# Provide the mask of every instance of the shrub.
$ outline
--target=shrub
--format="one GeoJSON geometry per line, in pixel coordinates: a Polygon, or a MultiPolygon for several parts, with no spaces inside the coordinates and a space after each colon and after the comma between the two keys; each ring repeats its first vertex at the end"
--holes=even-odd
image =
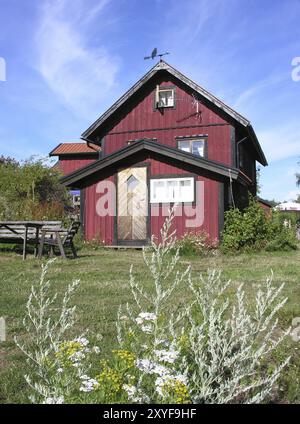
{"type": "Polygon", "coordinates": [[[5,220],[20,220],[39,219],[48,220],[62,218],[70,206],[70,200],[68,192],[60,183],[59,179],[61,175],[58,171],[46,165],[44,160],[35,160],[32,158],[26,161],[19,163],[9,158],[0,157],[0,219],[5,220]]]}
{"type": "Polygon", "coordinates": [[[158,245],[152,239],[151,248],[143,251],[145,265],[152,278],[152,288],[147,290],[142,283],[137,282],[131,266],[129,283],[134,301],[132,305],[120,305],[117,322],[117,343],[109,358],[98,359],[92,367],[93,354],[99,355],[99,347],[90,347],[88,339],[84,335],[68,338],[68,334],[74,323],[74,308],[68,306],[70,298],[79,282],[74,283],[68,287],[59,312],[56,295],[49,297],[49,282],[45,279],[47,267],[43,267],[41,279],[37,287],[33,287],[27,306],[27,314],[24,323],[29,340],[25,347],[21,342],[17,342],[31,366],[31,374],[25,377],[33,392],[32,402],[44,403],[226,403],[235,402],[250,403],[261,402],[270,396],[283,369],[289,361],[288,357],[266,370],[261,366],[289,332],[279,330],[275,316],[287,300],[280,298],[283,286],[275,288],[270,277],[256,292],[254,309],[249,309],[242,285],[236,289],[222,279],[219,271],[210,271],[195,282],[192,278],[190,266],[182,271],[178,271],[179,250],[175,249],[176,241],[174,233],[170,232],[173,216],[172,211],[161,231],[161,241],[158,245]],[[179,285],[190,289],[193,299],[190,303],[180,305],[174,296],[179,285]],[[228,287],[236,293],[234,299],[227,294],[228,287]]]}
{"type": "Polygon", "coordinates": [[[190,255],[205,256],[210,253],[214,252],[217,246],[217,241],[211,241],[205,231],[201,231],[196,233],[190,232],[185,233],[183,237],[177,240],[175,246],[180,249],[180,254],[185,255],[190,255]]]}
{"type": "Polygon", "coordinates": [[[284,226],[282,216],[277,212],[272,212],[271,216],[266,216],[263,209],[258,202],[251,198],[249,205],[243,212],[238,209],[231,209],[225,212],[224,230],[222,234],[221,249],[223,253],[242,251],[252,251],[264,249],[271,250],[290,250],[297,249],[296,232],[294,227],[288,228],[284,226]]]}

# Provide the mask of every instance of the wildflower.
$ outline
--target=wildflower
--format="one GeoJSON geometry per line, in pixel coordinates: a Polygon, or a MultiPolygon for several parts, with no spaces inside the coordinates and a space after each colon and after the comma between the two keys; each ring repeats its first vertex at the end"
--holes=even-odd
{"type": "Polygon", "coordinates": [[[100,352],[100,348],[98,346],[94,346],[92,349],[92,350],[94,353],[99,354],[100,352]]]}
{"type": "Polygon", "coordinates": [[[92,378],[88,378],[89,377],[85,376],[84,377],[87,377],[87,378],[82,378],[83,376],[80,378],[83,379],[82,383],[82,384],[79,390],[83,392],[90,392],[92,391],[99,386],[99,385],[98,381],[92,378]]]}
{"type": "Polygon", "coordinates": [[[154,350],[154,354],[158,357],[158,359],[164,362],[173,363],[174,363],[177,358],[179,354],[179,352],[174,350],[154,350]]]}
{"type": "Polygon", "coordinates": [[[189,393],[187,388],[187,384],[186,377],[180,374],[176,375],[162,376],[157,378],[155,382],[156,390],[158,394],[162,397],[170,397],[174,398],[176,403],[190,403],[190,398],[189,393]]]}
{"type": "Polygon", "coordinates": [[[143,325],[144,323],[144,321],[148,321],[153,322],[156,320],[156,315],[154,313],[142,312],[141,312],[135,320],[138,325],[143,325]]]}
{"type": "Polygon", "coordinates": [[[127,350],[121,349],[117,350],[113,350],[112,352],[120,359],[125,363],[126,367],[131,368],[134,364],[135,359],[135,355],[131,352],[127,350]]]}
{"type": "Polygon", "coordinates": [[[135,362],[136,367],[141,371],[145,373],[152,373],[154,368],[156,364],[148,359],[137,359],[135,362]]]}
{"type": "Polygon", "coordinates": [[[63,372],[63,368],[58,368],[57,371],[58,373],[62,373],[63,372]]]}
{"type": "Polygon", "coordinates": [[[142,325],[141,328],[142,331],[148,334],[151,334],[153,331],[153,327],[150,323],[149,325],[142,325]]]}
{"type": "Polygon", "coordinates": [[[124,384],[122,387],[124,391],[126,391],[127,394],[129,398],[132,398],[136,392],[137,390],[137,388],[135,386],[131,385],[124,384]]]}
{"type": "Polygon", "coordinates": [[[62,396],[58,396],[60,397],[47,397],[43,402],[43,404],[63,404],[64,402],[64,397],[62,396]]]}
{"type": "Polygon", "coordinates": [[[141,371],[147,374],[157,374],[163,376],[167,375],[168,377],[170,374],[170,370],[166,367],[148,359],[137,359],[135,362],[136,367],[141,371]]]}

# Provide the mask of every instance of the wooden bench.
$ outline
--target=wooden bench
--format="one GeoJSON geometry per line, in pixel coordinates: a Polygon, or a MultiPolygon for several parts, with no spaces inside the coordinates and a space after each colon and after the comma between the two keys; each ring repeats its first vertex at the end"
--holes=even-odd
{"type": "Polygon", "coordinates": [[[26,248],[27,244],[35,245],[35,253],[37,253],[37,249],[39,241],[39,234],[42,229],[52,230],[61,228],[62,221],[0,221],[0,243],[5,244],[23,244],[23,259],[27,258],[26,257],[26,248]]]}
{"type": "Polygon", "coordinates": [[[58,248],[62,257],[66,259],[66,255],[65,250],[66,248],[70,248],[75,259],[77,257],[76,250],[74,245],[73,240],[78,231],[80,227],[80,221],[76,221],[71,224],[70,229],[42,229],[42,236],[40,241],[38,253],[38,257],[41,258],[43,253],[43,249],[45,245],[50,246],[50,252],[52,256],[55,248],[58,248]]]}

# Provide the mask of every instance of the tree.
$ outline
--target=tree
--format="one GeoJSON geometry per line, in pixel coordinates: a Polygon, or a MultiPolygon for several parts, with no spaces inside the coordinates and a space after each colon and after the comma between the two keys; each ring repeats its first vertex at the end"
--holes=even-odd
{"type": "Polygon", "coordinates": [[[46,165],[45,160],[31,158],[20,163],[9,157],[0,156],[0,219],[49,219],[62,218],[65,209],[69,204],[69,196],[67,190],[61,185],[59,181],[61,174],[56,170],[46,165]]]}

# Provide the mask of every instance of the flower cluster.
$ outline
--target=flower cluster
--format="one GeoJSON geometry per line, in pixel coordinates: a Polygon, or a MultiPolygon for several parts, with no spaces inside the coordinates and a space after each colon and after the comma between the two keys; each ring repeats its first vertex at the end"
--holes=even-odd
{"type": "Polygon", "coordinates": [[[94,379],[87,376],[88,375],[83,375],[79,378],[81,378],[82,382],[81,386],[79,390],[83,392],[90,392],[99,387],[99,385],[98,381],[94,379]]]}
{"type": "Polygon", "coordinates": [[[135,355],[131,352],[127,350],[123,349],[118,349],[120,350],[114,350],[112,351],[116,356],[118,358],[123,362],[126,368],[130,368],[134,366],[135,360],[135,355]]]}
{"type": "Polygon", "coordinates": [[[175,350],[167,350],[164,349],[160,350],[154,350],[154,353],[156,356],[160,361],[170,363],[170,364],[175,362],[179,355],[179,352],[175,350]]]}
{"type": "Polygon", "coordinates": [[[58,396],[60,397],[48,397],[41,403],[46,404],[63,404],[64,402],[64,397],[62,396],[58,396]]]}
{"type": "Polygon", "coordinates": [[[59,347],[59,349],[56,353],[56,357],[62,365],[67,366],[71,366],[78,367],[81,360],[85,358],[86,354],[90,352],[90,349],[86,346],[90,343],[85,337],[80,337],[73,340],[69,341],[62,342],[59,347]]]}
{"type": "Polygon", "coordinates": [[[107,399],[108,401],[112,401],[113,397],[121,390],[122,386],[122,376],[116,371],[111,368],[106,360],[101,360],[100,362],[102,366],[102,372],[95,377],[95,378],[98,383],[100,388],[107,392],[107,399]]]}
{"type": "Polygon", "coordinates": [[[141,312],[135,320],[138,325],[139,325],[141,329],[144,333],[151,334],[153,331],[154,327],[153,325],[157,318],[155,314],[153,313],[145,312],[141,312]]]}
{"type": "Polygon", "coordinates": [[[169,379],[157,379],[156,383],[157,387],[157,390],[161,396],[165,398],[169,398],[173,399],[175,403],[182,404],[191,403],[190,395],[187,387],[186,380],[181,374],[175,378],[169,379]]]}

